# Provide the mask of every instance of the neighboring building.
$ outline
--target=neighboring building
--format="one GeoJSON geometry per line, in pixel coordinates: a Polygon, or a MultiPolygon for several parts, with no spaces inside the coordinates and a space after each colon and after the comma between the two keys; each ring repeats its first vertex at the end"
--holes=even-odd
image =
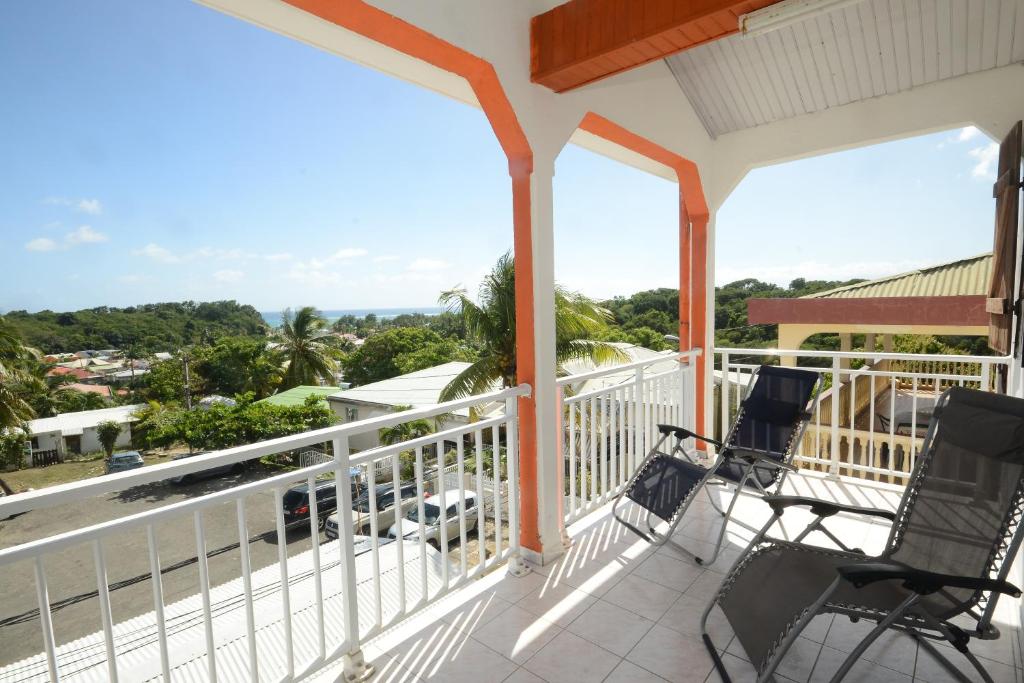
{"type": "Polygon", "coordinates": [[[94,393],[102,396],[105,398],[112,398],[112,390],[110,386],[104,385],[77,383],[73,383],[66,385],[67,389],[79,392],[80,393],[94,393]]]}
{"type": "Polygon", "coordinates": [[[33,451],[57,450],[62,460],[70,454],[88,453],[102,450],[96,431],[98,424],[107,421],[115,421],[123,424],[123,429],[116,443],[116,448],[125,448],[131,445],[131,422],[135,421],[134,413],[145,406],[138,404],[96,410],[62,414],[52,417],[33,420],[28,423],[33,451]]]}
{"type": "Polygon", "coordinates": [[[334,394],[340,391],[342,387],[332,386],[316,386],[305,385],[295,387],[263,399],[256,403],[265,403],[278,406],[301,406],[309,396],[314,396],[326,400],[329,395],[334,394]]]}
{"type": "Polygon", "coordinates": [[[157,352],[153,354],[154,358],[159,361],[166,361],[172,359],[172,354],[168,352],[157,352]]]}
{"type": "MultiPolygon", "coordinates": [[[[942,335],[989,335],[989,315],[986,311],[986,298],[991,277],[992,253],[837,288],[798,298],[753,298],[747,301],[749,324],[778,324],[778,348],[798,349],[809,336],[820,333],[839,333],[842,350],[850,350],[852,334],[866,334],[867,350],[875,350],[876,336],[881,335],[883,351],[892,351],[893,334],[942,335]]],[[[794,364],[791,357],[782,364],[794,364]]]]}
{"type": "Polygon", "coordinates": [[[104,378],[107,381],[119,384],[126,384],[139,379],[149,372],[149,368],[137,368],[133,369],[129,368],[107,374],[104,378]]]}
{"type": "Polygon", "coordinates": [[[47,372],[47,376],[67,376],[75,379],[81,382],[94,381],[100,378],[99,375],[81,367],[65,367],[57,366],[47,372]]]}

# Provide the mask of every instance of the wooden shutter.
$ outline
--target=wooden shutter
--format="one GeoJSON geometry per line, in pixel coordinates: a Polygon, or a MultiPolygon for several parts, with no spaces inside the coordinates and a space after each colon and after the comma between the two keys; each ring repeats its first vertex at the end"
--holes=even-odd
{"type": "Polygon", "coordinates": [[[1018,120],[1000,145],[998,176],[992,192],[996,201],[995,233],[993,251],[992,275],[986,308],[990,315],[989,334],[989,346],[999,354],[1008,354],[1010,349],[1011,331],[1015,291],[1015,277],[1020,186],[1021,145],[1022,125],[1018,120]]]}

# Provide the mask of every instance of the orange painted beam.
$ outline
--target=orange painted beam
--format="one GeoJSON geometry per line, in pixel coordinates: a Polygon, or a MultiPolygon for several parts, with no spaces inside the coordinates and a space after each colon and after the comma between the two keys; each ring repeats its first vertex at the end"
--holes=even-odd
{"type": "Polygon", "coordinates": [[[772,298],[750,299],[747,303],[749,324],[850,324],[987,326],[989,321],[985,295],[843,298],[816,298],[800,299],[772,298]]]}
{"type": "Polygon", "coordinates": [[[740,15],[774,4],[781,0],[571,0],[531,19],[531,80],[558,92],[563,92],[737,32],[740,15]]]}
{"type": "MultiPolygon", "coordinates": [[[[607,140],[673,169],[676,173],[679,187],[679,333],[681,351],[704,346],[707,326],[706,304],[707,286],[707,229],[709,211],[696,164],[682,156],[607,119],[591,112],[586,114],[579,125],[580,129],[607,140]]],[[[705,348],[697,363],[696,404],[695,409],[696,429],[703,430],[706,404],[704,374],[706,370],[706,359],[711,350],[705,348]]]]}

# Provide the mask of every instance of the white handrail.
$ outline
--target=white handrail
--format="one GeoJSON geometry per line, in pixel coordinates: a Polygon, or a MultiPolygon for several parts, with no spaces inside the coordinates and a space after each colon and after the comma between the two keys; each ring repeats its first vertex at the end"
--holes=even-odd
{"type": "Polygon", "coordinates": [[[220,466],[224,466],[330,441],[336,438],[348,437],[417,420],[443,415],[465,407],[500,401],[513,397],[530,396],[530,385],[522,384],[516,387],[495,391],[434,405],[324,428],[217,451],[184,459],[59,485],[0,498],[0,519],[11,515],[67,503],[144,484],[161,481],[220,466]]]}
{"type": "Polygon", "coordinates": [[[1012,360],[1012,356],[982,356],[947,354],[923,354],[865,351],[790,350],[786,349],[779,349],[716,347],[714,352],[741,355],[778,356],[793,357],[809,357],[851,359],[868,358],[882,360],[917,360],[940,361],[1006,363],[1012,360]]]}
{"type": "Polygon", "coordinates": [[[626,370],[636,369],[671,360],[686,361],[691,361],[702,354],[702,348],[695,348],[684,352],[666,352],[661,356],[638,360],[577,374],[560,377],[556,380],[557,386],[563,386],[616,373],[626,370]]]}

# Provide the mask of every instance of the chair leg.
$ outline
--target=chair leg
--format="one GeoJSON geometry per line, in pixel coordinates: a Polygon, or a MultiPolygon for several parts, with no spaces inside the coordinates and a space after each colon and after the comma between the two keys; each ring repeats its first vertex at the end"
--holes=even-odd
{"type": "Polygon", "coordinates": [[[722,517],[726,517],[726,512],[719,506],[712,494],[709,486],[705,485],[704,487],[704,491],[708,498],[712,506],[722,517]]]}
{"type": "MultiPolygon", "coordinates": [[[[926,638],[913,632],[914,639],[918,642],[919,647],[923,648],[930,654],[938,660],[949,673],[962,683],[974,683],[962,672],[932,643],[926,638]]],[[[987,672],[981,671],[984,681],[988,675],[987,672]]]]}
{"type": "MultiPolygon", "coordinates": [[[[941,633],[945,639],[969,661],[982,678],[985,683],[993,683],[993,680],[974,654],[970,652],[966,640],[958,639],[948,627],[933,616],[922,610],[921,615],[927,625],[941,633]]],[[[956,670],[952,664],[933,647],[929,649],[949,670],[956,670]]]]}
{"type": "Polygon", "coordinates": [[[874,629],[862,639],[844,661],[832,678],[830,683],[839,683],[849,672],[852,667],[861,657],[868,647],[900,617],[911,607],[919,601],[920,596],[916,594],[911,594],[897,607],[878,622],[874,629]]]}
{"type": "Polygon", "coordinates": [[[694,557],[696,563],[703,566],[707,564],[713,564],[716,560],[719,554],[730,519],[735,506],[739,499],[743,485],[748,477],[744,477],[733,492],[733,496],[728,509],[723,516],[722,524],[718,536],[714,550],[710,558],[706,560],[697,556],[694,557]]]}

